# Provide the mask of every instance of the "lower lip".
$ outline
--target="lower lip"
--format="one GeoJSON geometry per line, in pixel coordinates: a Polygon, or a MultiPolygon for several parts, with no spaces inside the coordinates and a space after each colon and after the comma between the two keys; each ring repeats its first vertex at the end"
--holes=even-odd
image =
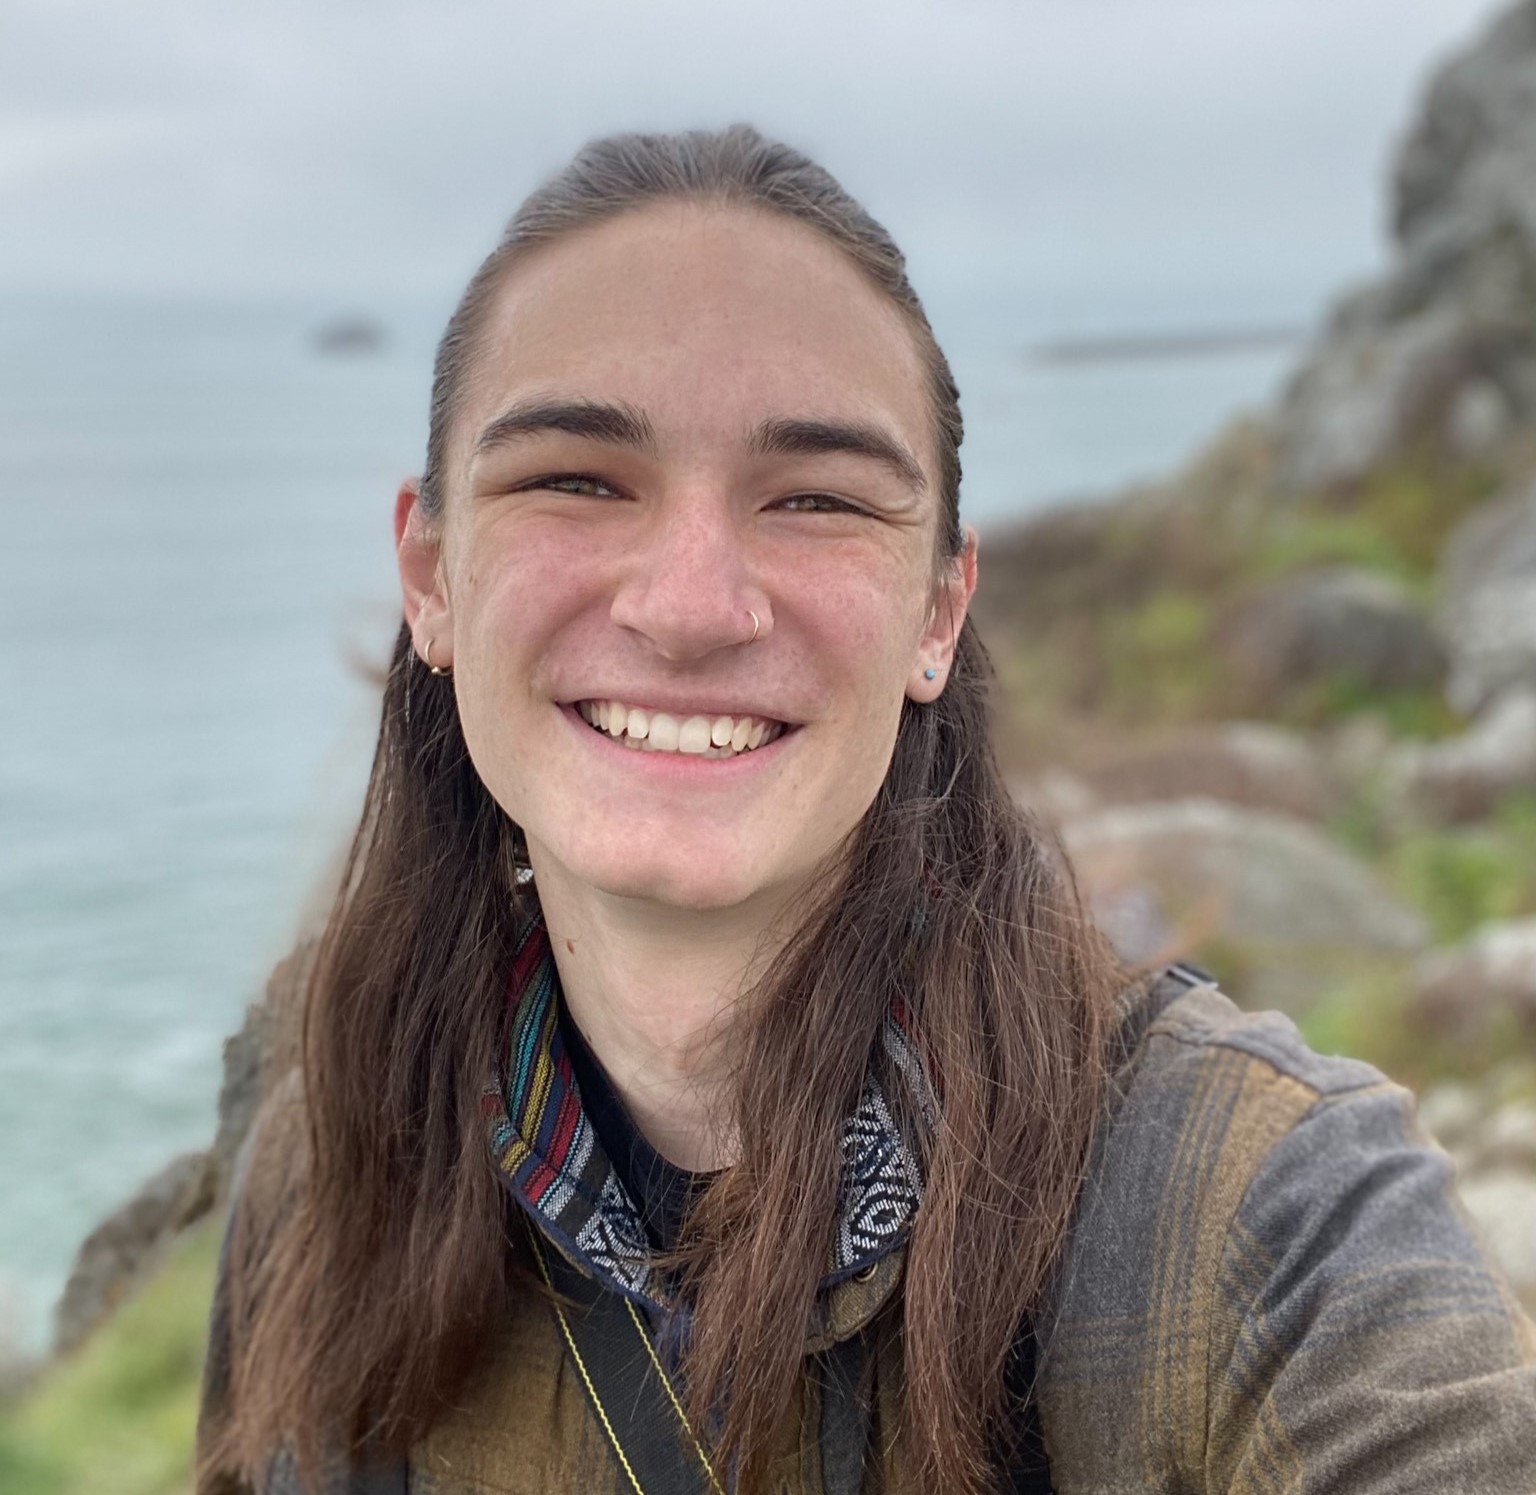
{"type": "Polygon", "coordinates": [[[723,784],[772,765],[781,754],[781,750],[797,735],[799,728],[787,727],[771,742],[724,759],[704,755],[630,748],[606,732],[592,727],[571,704],[559,708],[574,730],[600,752],[610,766],[627,765],[646,774],[685,779],[693,784],[719,782],[723,784]]]}

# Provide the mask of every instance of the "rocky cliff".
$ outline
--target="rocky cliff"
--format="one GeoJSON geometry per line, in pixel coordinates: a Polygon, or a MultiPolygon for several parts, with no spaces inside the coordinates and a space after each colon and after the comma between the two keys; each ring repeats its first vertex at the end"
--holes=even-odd
{"type": "Polygon", "coordinates": [[[1528,446],[1531,416],[1536,415],[1536,2],[1524,0],[1499,18],[1475,44],[1439,71],[1394,164],[1390,213],[1396,252],[1390,274],[1346,298],[1286,396],[1282,424],[1280,476],[1284,486],[1298,491],[1358,482],[1408,447],[1428,447],[1464,460],[1497,460],[1513,442],[1528,446]]]}

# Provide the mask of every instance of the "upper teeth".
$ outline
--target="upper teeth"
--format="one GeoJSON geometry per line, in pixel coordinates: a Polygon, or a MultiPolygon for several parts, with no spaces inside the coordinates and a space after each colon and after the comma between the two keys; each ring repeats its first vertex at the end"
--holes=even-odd
{"type": "Polygon", "coordinates": [[[640,707],[628,707],[623,702],[583,700],[575,708],[590,725],[622,740],[625,746],[641,750],[728,757],[760,747],[782,734],[784,723],[750,716],[692,716],[682,720],[668,713],[640,707]]]}

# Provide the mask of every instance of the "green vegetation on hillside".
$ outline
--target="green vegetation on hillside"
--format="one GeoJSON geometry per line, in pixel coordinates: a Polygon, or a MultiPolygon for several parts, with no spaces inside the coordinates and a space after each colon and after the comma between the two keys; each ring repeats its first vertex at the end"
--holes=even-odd
{"type": "Polygon", "coordinates": [[[173,1249],[165,1265],[76,1354],[48,1368],[42,1379],[12,1404],[0,1406],[0,1487],[9,1495],[182,1495],[190,1490],[194,1432],[204,1344],[222,1221],[208,1220],[187,1234],[173,1249]]]}
{"type": "Polygon", "coordinates": [[[1004,757],[1019,769],[1070,756],[1104,738],[1241,717],[1312,729],[1366,713],[1382,717],[1397,735],[1435,738],[1461,729],[1437,685],[1386,690],[1368,687],[1345,671],[1273,689],[1246,679],[1231,650],[1231,625],[1244,606],[1288,577],[1337,565],[1363,569],[1402,585],[1429,610],[1433,604],[1436,566],[1448,535],[1497,485],[1494,473],[1406,459],[1347,493],[1275,496],[1267,490],[1272,457],[1263,434],[1240,428],[1169,488],[1097,509],[1069,510],[987,543],[977,617],[996,654],[1002,688],[1004,757]]]}
{"type": "Polygon", "coordinates": [[[1256,572],[1277,575],[1321,565],[1356,565],[1402,581],[1429,600],[1437,566],[1449,534],[1497,487],[1497,474],[1476,467],[1452,466],[1426,459],[1418,462],[1403,461],[1389,470],[1373,475],[1354,492],[1330,495],[1301,495],[1292,502],[1272,508],[1264,517],[1251,558],[1256,572]]]}

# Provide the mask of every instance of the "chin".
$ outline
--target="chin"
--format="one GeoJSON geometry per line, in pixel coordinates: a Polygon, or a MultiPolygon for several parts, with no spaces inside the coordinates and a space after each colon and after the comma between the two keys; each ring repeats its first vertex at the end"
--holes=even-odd
{"type": "Polygon", "coordinates": [[[722,876],[712,859],[681,863],[671,858],[658,858],[639,864],[629,858],[621,865],[594,866],[583,875],[583,880],[609,896],[637,900],[683,910],[711,911],[734,907],[749,900],[762,887],[756,880],[722,876]]]}

